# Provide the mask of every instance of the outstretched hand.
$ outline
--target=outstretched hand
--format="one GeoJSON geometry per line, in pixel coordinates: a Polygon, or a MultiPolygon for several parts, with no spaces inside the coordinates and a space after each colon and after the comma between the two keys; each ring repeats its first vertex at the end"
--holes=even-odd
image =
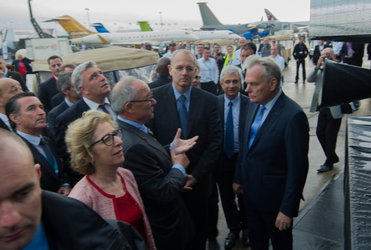
{"type": "Polygon", "coordinates": [[[193,136],[195,137],[185,140],[181,139],[180,137],[182,132],[180,128],[178,128],[177,132],[173,140],[173,146],[176,154],[180,154],[186,152],[190,149],[195,145],[198,138],[198,136],[193,136]]]}

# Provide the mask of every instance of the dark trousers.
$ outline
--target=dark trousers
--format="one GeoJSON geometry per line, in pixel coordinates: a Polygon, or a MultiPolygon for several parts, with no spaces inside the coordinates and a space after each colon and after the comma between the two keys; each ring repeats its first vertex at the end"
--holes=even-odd
{"type": "Polygon", "coordinates": [[[213,177],[211,181],[211,192],[208,199],[208,207],[207,228],[207,238],[210,240],[215,240],[218,235],[217,222],[218,224],[219,209],[218,202],[219,204],[218,191],[217,186],[215,178],[215,174],[214,172],[212,177],[213,177]]]}
{"type": "Polygon", "coordinates": [[[238,155],[236,153],[232,158],[228,159],[223,153],[220,163],[220,167],[217,172],[216,176],[216,180],[219,188],[220,196],[224,213],[229,230],[237,234],[243,229],[247,229],[247,218],[245,212],[245,208],[243,199],[242,195],[236,195],[233,190],[232,186],[234,178],[236,160],[238,155]],[[236,198],[237,196],[238,204],[236,202],[236,198]]]}
{"type": "Polygon", "coordinates": [[[322,108],[319,113],[317,127],[316,131],[317,137],[319,141],[326,156],[326,163],[331,165],[339,161],[339,159],[335,151],[338,132],[340,128],[341,122],[341,118],[337,119],[334,119],[331,114],[329,108],[322,108]]]}
{"type": "Polygon", "coordinates": [[[208,205],[208,198],[210,194],[210,177],[206,177],[203,181],[198,183],[194,186],[192,191],[186,192],[183,193],[183,197],[186,205],[191,216],[195,227],[195,238],[187,248],[189,250],[206,250],[207,227],[208,205]]]}
{"type": "Polygon", "coordinates": [[[201,89],[202,89],[211,93],[215,95],[217,95],[217,85],[212,81],[208,82],[201,82],[201,89]]]}
{"type": "Polygon", "coordinates": [[[299,78],[299,72],[300,64],[302,65],[302,69],[303,83],[306,79],[305,63],[305,59],[299,59],[296,63],[296,74],[295,81],[297,82],[299,78]]]}
{"type": "Polygon", "coordinates": [[[279,231],[275,226],[276,216],[277,218],[277,213],[263,213],[259,211],[251,206],[247,207],[247,214],[249,231],[249,235],[251,247],[251,250],[269,250],[269,239],[271,239],[273,250],[292,250],[293,248],[292,226],[288,229],[283,231],[279,231]]]}

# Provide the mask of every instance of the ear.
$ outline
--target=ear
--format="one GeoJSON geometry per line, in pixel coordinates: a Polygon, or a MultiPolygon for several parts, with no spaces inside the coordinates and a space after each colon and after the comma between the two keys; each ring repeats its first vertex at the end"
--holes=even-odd
{"type": "Polygon", "coordinates": [[[126,102],[124,105],[124,108],[125,112],[131,112],[131,110],[133,106],[132,104],[134,104],[130,102],[126,102]]]}
{"type": "Polygon", "coordinates": [[[172,66],[170,65],[168,65],[168,68],[170,76],[172,76],[172,66]]]}
{"type": "Polygon", "coordinates": [[[270,83],[269,81],[270,86],[270,90],[273,91],[277,89],[278,80],[275,78],[271,78],[270,83]]]}
{"type": "Polygon", "coordinates": [[[69,90],[65,89],[62,89],[61,91],[65,97],[66,96],[67,96],[69,90]]]}
{"type": "Polygon", "coordinates": [[[17,124],[18,119],[18,115],[14,114],[10,114],[9,117],[9,119],[13,122],[17,124]]]}
{"type": "Polygon", "coordinates": [[[40,165],[39,164],[35,164],[34,167],[36,172],[39,179],[41,178],[41,172],[40,165]]]}

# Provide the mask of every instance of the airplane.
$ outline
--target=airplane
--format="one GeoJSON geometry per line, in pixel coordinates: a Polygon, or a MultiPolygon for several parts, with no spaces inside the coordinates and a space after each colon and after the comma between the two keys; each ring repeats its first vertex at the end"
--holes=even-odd
{"type": "Polygon", "coordinates": [[[98,33],[110,33],[104,26],[102,23],[92,23],[90,26],[95,28],[98,33]]]}
{"type": "Polygon", "coordinates": [[[76,39],[84,37],[88,35],[92,35],[97,34],[97,32],[93,32],[89,30],[69,15],[65,15],[63,16],[47,20],[43,21],[46,22],[58,22],[62,27],[68,34],[70,39],[76,39]]]}
{"type": "Polygon", "coordinates": [[[65,30],[69,34],[71,42],[75,44],[82,44],[95,46],[110,45],[126,45],[148,43],[153,45],[157,45],[162,41],[171,40],[175,42],[186,41],[195,41],[200,39],[195,35],[190,32],[181,30],[169,31],[151,31],[143,32],[141,31],[137,32],[103,33],[92,32],[78,22],[73,18],[67,15],[62,16],[48,20],[45,20],[48,22],[53,21],[57,21],[65,30]]]}
{"type": "Polygon", "coordinates": [[[264,9],[265,12],[268,20],[268,26],[271,26],[273,31],[284,30],[294,30],[292,31],[296,33],[298,32],[307,30],[309,26],[309,21],[286,22],[280,21],[272,14],[272,12],[267,9],[264,9]]]}
{"type": "MultiPolygon", "coordinates": [[[[203,23],[202,30],[230,30],[237,34],[242,35],[246,33],[251,32],[251,28],[255,26],[262,29],[269,30],[271,34],[276,31],[283,30],[298,30],[298,25],[309,25],[309,21],[307,22],[282,22],[277,20],[270,12],[270,16],[267,21],[259,21],[251,23],[239,24],[222,24],[217,18],[207,5],[207,2],[198,2],[200,12],[203,23]]],[[[268,17],[267,11],[266,12],[268,17]]]]}
{"type": "Polygon", "coordinates": [[[204,30],[228,30],[232,31],[237,34],[242,34],[248,32],[250,27],[249,24],[245,24],[229,25],[227,24],[225,25],[220,22],[214,14],[208,7],[206,2],[198,2],[200,12],[203,23],[203,26],[199,29],[204,30]]]}
{"type": "Polygon", "coordinates": [[[241,35],[244,37],[248,40],[251,40],[257,38],[261,38],[269,35],[270,31],[268,30],[260,30],[255,26],[251,26],[253,27],[250,27],[249,31],[241,35]]]}
{"type": "MultiPolygon", "coordinates": [[[[183,29],[194,33],[199,39],[200,40],[218,40],[222,39],[231,40],[236,40],[240,38],[241,37],[231,31],[227,30],[213,30],[207,31],[203,30],[183,29]]],[[[142,31],[152,31],[152,29],[149,24],[148,21],[139,21],[137,22],[140,26],[142,31]]]]}

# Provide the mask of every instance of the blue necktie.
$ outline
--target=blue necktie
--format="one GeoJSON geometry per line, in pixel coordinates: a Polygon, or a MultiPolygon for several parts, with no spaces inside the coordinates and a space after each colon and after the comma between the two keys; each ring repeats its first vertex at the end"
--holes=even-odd
{"type": "Polygon", "coordinates": [[[179,104],[178,109],[181,126],[182,132],[182,136],[184,140],[185,137],[187,125],[187,122],[188,112],[186,108],[185,101],[186,101],[186,97],[183,95],[181,95],[178,99],[179,104]]]}
{"type": "Polygon", "coordinates": [[[228,105],[229,107],[226,122],[225,134],[224,147],[225,154],[226,154],[228,158],[231,158],[234,154],[234,144],[233,125],[233,116],[232,109],[233,103],[230,101],[228,105]]]}
{"type": "Polygon", "coordinates": [[[261,106],[260,109],[259,113],[257,114],[253,123],[251,126],[250,131],[249,148],[251,148],[251,146],[257,134],[262,122],[262,117],[263,119],[264,112],[266,108],[263,106],[261,106]]]}
{"type": "Polygon", "coordinates": [[[55,173],[58,177],[58,172],[59,172],[57,163],[48,145],[44,139],[42,137],[39,144],[43,150],[45,154],[44,156],[45,156],[51,166],[52,166],[55,173]]]}

